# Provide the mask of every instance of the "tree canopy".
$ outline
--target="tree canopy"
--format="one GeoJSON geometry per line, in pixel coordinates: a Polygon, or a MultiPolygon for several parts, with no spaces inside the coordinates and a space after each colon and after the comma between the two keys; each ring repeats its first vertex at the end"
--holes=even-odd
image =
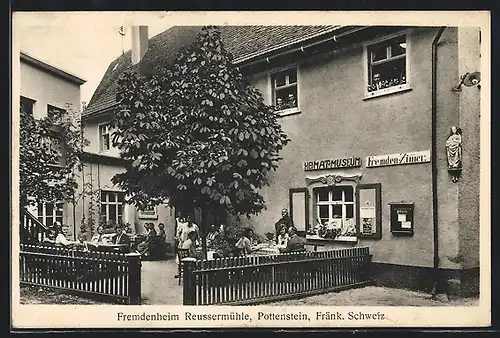
{"type": "Polygon", "coordinates": [[[19,160],[20,198],[20,206],[25,207],[31,204],[69,200],[73,197],[77,184],[74,174],[74,169],[80,166],[84,145],[89,142],[83,138],[78,120],[68,111],[60,110],[52,110],[46,118],[35,119],[32,113],[24,111],[21,104],[20,115],[20,156],[19,160]]]}
{"type": "Polygon", "coordinates": [[[258,190],[268,184],[268,173],[277,168],[280,152],[290,140],[282,129],[273,108],[265,104],[261,94],[232,63],[233,57],[224,47],[219,30],[215,27],[204,27],[194,43],[180,51],[175,61],[151,77],[143,77],[133,72],[125,72],[120,81],[119,107],[116,112],[114,122],[113,143],[120,149],[122,158],[126,160],[126,171],[115,175],[112,180],[126,191],[130,197],[129,202],[141,207],[167,202],[171,205],[186,210],[197,207],[203,210],[222,210],[238,216],[257,214],[265,207],[265,202],[258,190]]]}

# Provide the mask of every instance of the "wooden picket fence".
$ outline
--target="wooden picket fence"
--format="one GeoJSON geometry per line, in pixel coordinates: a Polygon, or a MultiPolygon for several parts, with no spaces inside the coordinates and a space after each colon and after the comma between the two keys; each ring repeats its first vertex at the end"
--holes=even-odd
{"type": "Polygon", "coordinates": [[[48,287],[74,292],[83,296],[99,296],[118,303],[127,304],[139,304],[141,300],[141,262],[139,254],[127,254],[92,251],[85,251],[39,244],[20,244],[20,283],[26,285],[32,285],[48,287]]]}
{"type": "Polygon", "coordinates": [[[219,304],[236,305],[255,304],[295,298],[334,291],[364,286],[372,283],[370,272],[371,257],[368,246],[327,251],[291,253],[277,255],[231,258],[197,261],[188,259],[184,261],[183,280],[183,305],[210,305],[219,304]]]}

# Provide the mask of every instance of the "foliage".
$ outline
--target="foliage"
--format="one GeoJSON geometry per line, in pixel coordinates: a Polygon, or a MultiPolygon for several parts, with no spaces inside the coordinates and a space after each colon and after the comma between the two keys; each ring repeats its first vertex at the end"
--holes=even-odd
{"type": "Polygon", "coordinates": [[[71,200],[77,187],[77,183],[74,174],[74,170],[81,168],[81,156],[83,152],[83,147],[89,142],[83,136],[78,119],[69,111],[56,110],[49,112],[47,117],[40,119],[35,119],[33,115],[25,111],[21,105],[20,114],[20,156],[19,160],[20,198],[20,206],[26,206],[30,204],[71,200]]]}
{"type": "Polygon", "coordinates": [[[289,140],[278,122],[272,107],[266,105],[260,92],[247,81],[242,74],[232,63],[232,55],[225,50],[218,29],[206,26],[192,45],[182,50],[172,66],[168,66],[156,75],[146,78],[131,72],[124,73],[120,81],[119,107],[114,121],[113,144],[119,148],[126,163],[126,172],[115,175],[111,181],[121,186],[131,198],[129,202],[141,207],[167,201],[172,206],[190,211],[197,206],[204,211],[222,209],[236,216],[258,214],[266,205],[258,190],[268,184],[268,171],[276,170],[280,152],[289,140]]]}

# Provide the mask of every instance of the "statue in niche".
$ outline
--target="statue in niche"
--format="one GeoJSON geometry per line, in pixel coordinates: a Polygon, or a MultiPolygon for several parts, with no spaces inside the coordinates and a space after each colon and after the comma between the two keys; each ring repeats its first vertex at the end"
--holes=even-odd
{"type": "Polygon", "coordinates": [[[452,125],[450,134],[446,141],[446,147],[448,167],[449,172],[452,174],[452,182],[458,182],[458,176],[462,168],[462,133],[461,129],[452,125]]]}

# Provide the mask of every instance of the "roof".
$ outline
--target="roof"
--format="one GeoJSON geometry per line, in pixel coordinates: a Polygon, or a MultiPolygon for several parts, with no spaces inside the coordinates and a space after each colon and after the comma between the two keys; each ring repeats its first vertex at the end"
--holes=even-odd
{"type": "MultiPolygon", "coordinates": [[[[172,63],[182,48],[190,45],[196,38],[202,27],[198,26],[175,26],[149,39],[148,51],[138,65],[131,65],[131,50],[125,53],[110,63],[100,83],[94,93],[86,109],[82,115],[89,116],[108,110],[117,104],[116,97],[118,90],[118,79],[123,72],[140,68],[142,74],[149,75],[160,69],[164,65],[172,63]]],[[[233,63],[239,65],[259,57],[283,50],[290,46],[336,31],[340,26],[220,26],[221,37],[225,47],[233,56],[233,63]]]]}
{"type": "Polygon", "coordinates": [[[54,75],[64,79],[75,84],[80,85],[84,84],[87,81],[69,72],[48,63],[32,56],[24,52],[20,52],[20,58],[21,62],[24,62],[42,70],[44,70],[54,75]]]}

